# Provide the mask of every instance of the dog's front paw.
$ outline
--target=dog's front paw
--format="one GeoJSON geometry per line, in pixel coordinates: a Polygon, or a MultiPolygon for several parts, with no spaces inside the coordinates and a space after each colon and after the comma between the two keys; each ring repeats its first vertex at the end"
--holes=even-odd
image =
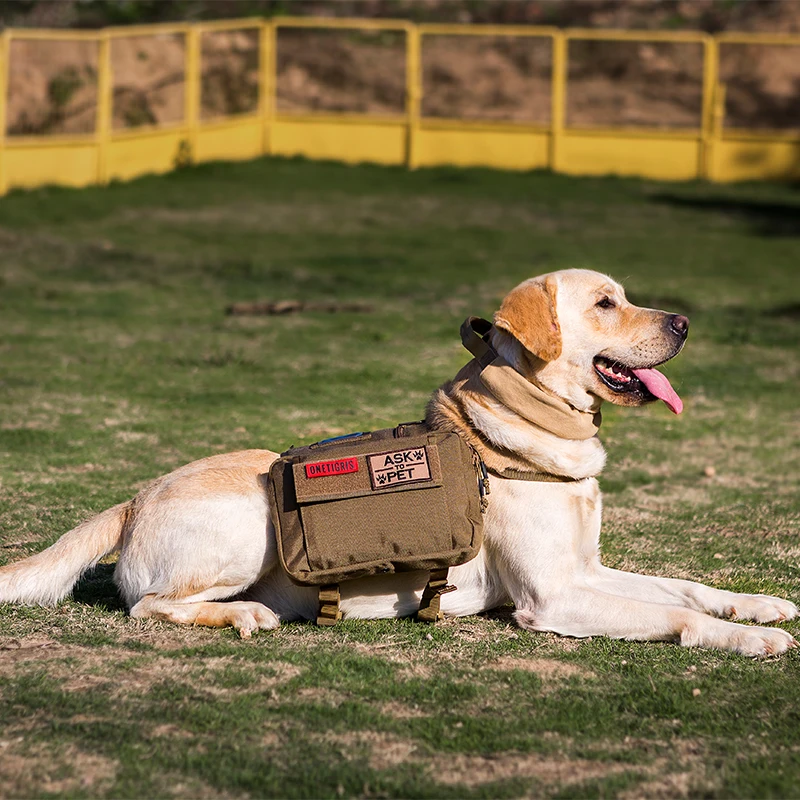
{"type": "Polygon", "coordinates": [[[798,643],[790,634],[783,630],[757,627],[749,628],[742,626],[743,630],[737,633],[736,641],[732,643],[732,649],[748,657],[763,658],[780,655],[792,648],[798,647],[798,643]]]}
{"type": "Polygon", "coordinates": [[[741,594],[735,596],[732,601],[725,609],[725,617],[736,620],[746,620],[761,623],[780,622],[786,620],[794,619],[798,613],[798,607],[791,602],[767,595],[751,595],[741,594]]]}

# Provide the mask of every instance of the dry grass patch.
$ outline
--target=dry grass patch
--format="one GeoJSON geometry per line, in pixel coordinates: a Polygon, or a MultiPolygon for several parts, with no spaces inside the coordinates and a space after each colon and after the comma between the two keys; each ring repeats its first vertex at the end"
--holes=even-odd
{"type": "Polygon", "coordinates": [[[708,778],[704,749],[700,743],[689,741],[676,741],[672,746],[674,756],[677,757],[678,767],[670,772],[667,758],[660,758],[647,768],[648,779],[634,788],[620,794],[620,800],[638,800],[642,798],[657,800],[703,795],[711,796],[714,784],[708,778]]]}
{"type": "Polygon", "coordinates": [[[13,639],[0,641],[0,675],[11,677],[31,669],[43,670],[49,678],[56,680],[63,691],[80,692],[103,688],[110,690],[110,697],[119,698],[145,694],[165,679],[191,683],[200,693],[212,696],[223,696],[244,691],[239,686],[225,686],[225,671],[229,669],[245,669],[252,673],[246,689],[247,693],[268,692],[302,674],[302,668],[278,660],[257,668],[234,656],[228,656],[195,660],[174,659],[168,656],[137,655],[118,647],[91,648],[74,645],[64,645],[53,639],[32,637],[28,639],[13,639]]]}
{"type": "Polygon", "coordinates": [[[188,683],[200,694],[216,697],[224,697],[232,694],[268,692],[300,675],[303,670],[293,665],[282,662],[272,662],[265,666],[270,674],[266,674],[233,656],[225,656],[196,661],[186,661],[163,657],[145,660],[142,664],[116,673],[114,679],[116,686],[114,696],[127,696],[133,692],[138,694],[145,693],[154,686],[166,680],[174,680],[188,683]],[[225,671],[231,668],[248,669],[251,673],[246,689],[240,686],[224,686],[225,671]]]}
{"type": "Polygon", "coordinates": [[[536,781],[548,787],[561,788],[591,780],[602,779],[630,771],[652,772],[654,767],[641,768],[634,764],[615,761],[607,762],[584,759],[516,752],[481,755],[457,753],[439,754],[431,757],[418,753],[416,742],[388,733],[373,731],[355,731],[342,734],[326,734],[318,738],[329,744],[334,744],[348,762],[366,755],[370,768],[379,771],[403,766],[426,772],[432,781],[448,786],[460,786],[472,789],[486,784],[523,778],[536,781]]]}
{"type": "Polygon", "coordinates": [[[676,484],[667,483],[659,486],[657,495],[647,486],[628,489],[636,505],[640,510],[649,511],[655,515],[662,514],[678,506],[701,506],[710,503],[710,496],[708,488],[704,486],[689,487],[676,484]]]}
{"type": "Polygon", "coordinates": [[[433,677],[436,672],[435,666],[431,664],[425,664],[417,662],[411,662],[397,671],[397,678],[402,681],[417,680],[428,680],[433,677]]]}
{"type": "Polygon", "coordinates": [[[606,503],[603,508],[603,529],[606,531],[612,528],[622,530],[627,530],[640,525],[647,524],[657,520],[658,516],[654,511],[638,508],[632,508],[624,506],[617,506],[606,503]]]}
{"type": "Polygon", "coordinates": [[[772,542],[766,550],[767,555],[784,560],[788,563],[794,562],[795,563],[800,562],[800,546],[785,546],[777,542],[772,542]]]}
{"type": "Polygon", "coordinates": [[[122,621],[125,636],[120,638],[120,645],[144,644],[160,651],[169,652],[181,650],[187,647],[196,647],[208,644],[219,642],[221,633],[218,629],[195,626],[178,625],[150,619],[140,621],[126,616],[122,621]]]}
{"type": "Polygon", "coordinates": [[[338,707],[348,699],[347,695],[329,688],[307,687],[298,690],[294,695],[294,699],[300,700],[306,702],[334,707],[338,707]]]}
{"type": "Polygon", "coordinates": [[[49,678],[58,681],[59,689],[69,692],[79,692],[102,688],[112,689],[112,696],[126,695],[133,691],[140,693],[148,690],[155,682],[163,677],[166,664],[150,667],[139,667],[132,669],[117,669],[118,663],[131,658],[131,652],[117,648],[107,648],[96,649],[74,645],[65,645],[51,639],[33,639],[13,640],[0,646],[0,674],[11,677],[32,669],[43,670],[49,678]]]}
{"type": "Polygon", "coordinates": [[[249,796],[242,794],[238,794],[227,791],[223,791],[204,782],[196,779],[186,779],[173,781],[168,774],[165,778],[165,796],[180,798],[192,798],[192,800],[226,800],[249,796]]]}
{"type": "Polygon", "coordinates": [[[85,659],[95,665],[102,662],[105,651],[94,651],[74,645],[64,645],[51,638],[33,636],[20,639],[3,637],[0,641],[0,675],[9,676],[30,665],[39,666],[43,665],[57,673],[54,677],[64,678],[74,675],[73,661],[85,659]]]}
{"type": "Polygon", "coordinates": [[[487,620],[480,618],[476,619],[462,618],[450,618],[445,621],[454,631],[455,638],[463,642],[470,643],[494,642],[517,639],[520,631],[512,621],[513,608],[492,611],[492,615],[496,620],[507,622],[502,628],[497,625],[487,624],[487,620]]]}
{"type": "Polygon", "coordinates": [[[522,671],[536,674],[542,680],[542,686],[545,690],[558,688],[566,679],[577,677],[588,679],[593,679],[597,677],[594,673],[577,665],[553,659],[543,658],[521,658],[505,656],[484,666],[484,669],[501,672],[522,671]]]}
{"type": "Polygon", "coordinates": [[[420,718],[424,718],[431,715],[425,713],[417,706],[411,706],[395,701],[391,701],[383,704],[379,707],[381,714],[399,720],[420,718]]]}
{"type": "Polygon", "coordinates": [[[15,658],[24,658],[30,656],[31,652],[62,646],[55,640],[50,638],[33,635],[28,637],[21,638],[5,637],[0,637],[0,658],[8,657],[3,654],[14,654],[15,658]]]}
{"type": "Polygon", "coordinates": [[[152,729],[150,736],[158,738],[189,739],[193,739],[196,737],[192,733],[176,725],[167,723],[159,725],[152,729]]]}
{"type": "Polygon", "coordinates": [[[366,751],[370,768],[377,771],[389,769],[411,762],[417,763],[411,757],[417,746],[413,741],[405,739],[386,733],[374,731],[353,731],[341,734],[326,734],[320,738],[329,743],[334,744],[346,760],[354,760],[366,751]]]}
{"type": "Polygon", "coordinates": [[[436,757],[428,769],[437,782],[451,786],[457,785],[472,788],[485,784],[522,778],[535,780],[545,784],[556,784],[560,787],[582,783],[586,781],[603,778],[636,769],[635,765],[616,762],[610,763],[586,760],[554,757],[537,754],[503,753],[489,756],[457,754],[436,757]]]}
{"type": "Polygon", "coordinates": [[[619,796],[619,800],[670,800],[676,798],[685,798],[689,796],[695,777],[692,772],[681,772],[667,775],[651,780],[646,781],[631,789],[622,792],[619,796]]]}
{"type": "Polygon", "coordinates": [[[94,754],[89,754],[71,745],[56,749],[47,745],[38,745],[32,748],[24,748],[21,740],[10,742],[0,740],[0,781],[4,797],[40,796],[44,794],[61,794],[72,795],[89,791],[100,794],[110,788],[116,777],[118,766],[116,761],[94,754]]]}
{"type": "Polygon", "coordinates": [[[360,655],[386,657],[388,656],[393,658],[402,657],[402,651],[398,650],[395,654],[391,652],[391,648],[396,647],[400,648],[404,645],[398,636],[391,634],[388,636],[384,637],[382,641],[377,643],[351,642],[343,642],[343,645],[349,650],[359,653],[360,655]]]}

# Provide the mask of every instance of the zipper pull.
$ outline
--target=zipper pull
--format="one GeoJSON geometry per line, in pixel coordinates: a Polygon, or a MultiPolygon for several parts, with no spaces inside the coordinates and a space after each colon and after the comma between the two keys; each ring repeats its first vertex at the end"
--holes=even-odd
{"type": "Polygon", "coordinates": [[[481,513],[485,513],[488,508],[488,496],[491,492],[488,473],[484,463],[480,457],[476,453],[477,461],[477,465],[480,473],[479,480],[479,486],[481,513]]]}

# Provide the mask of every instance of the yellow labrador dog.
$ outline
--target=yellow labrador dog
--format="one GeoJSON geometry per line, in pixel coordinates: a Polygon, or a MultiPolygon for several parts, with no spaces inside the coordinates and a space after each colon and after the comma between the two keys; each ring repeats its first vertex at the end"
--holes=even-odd
{"type": "MultiPolygon", "coordinates": [[[[513,601],[517,623],[523,628],[577,637],[601,635],[632,640],[671,640],[683,645],[731,650],[749,656],[778,655],[797,644],[791,635],[780,629],[735,624],[725,618],[768,623],[795,618],[797,606],[776,597],[730,593],[688,581],[638,575],[602,566],[599,554],[601,498],[596,477],[604,467],[605,453],[596,433],[602,401],[635,407],[659,398],[678,414],[682,403],[665,377],[654,368],[680,352],[689,329],[686,317],[630,305],[621,286],[608,277],[588,270],[565,270],[525,281],[506,296],[491,325],[474,338],[488,359],[475,358],[433,395],[427,412],[430,425],[459,432],[478,449],[492,474],[483,548],[475,559],[451,570],[450,579],[459,589],[442,597],[442,611],[453,616],[475,614],[513,601]]],[[[281,620],[314,619],[317,611],[317,590],[292,585],[279,565],[263,479],[276,454],[262,449],[203,458],[156,480],[132,500],[105,511],[71,531],[44,552],[0,569],[0,602],[51,604],[66,596],[82,573],[110,551],[121,551],[114,578],[132,616],[208,626],[235,626],[243,636],[278,626],[281,620]]],[[[415,613],[428,573],[404,573],[342,584],[342,613],[350,618],[391,618],[415,613]]]]}

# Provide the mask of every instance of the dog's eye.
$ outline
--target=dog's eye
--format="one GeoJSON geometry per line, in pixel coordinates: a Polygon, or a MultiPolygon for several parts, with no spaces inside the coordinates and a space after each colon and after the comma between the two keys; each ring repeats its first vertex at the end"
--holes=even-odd
{"type": "Polygon", "coordinates": [[[600,301],[596,303],[596,306],[605,309],[614,308],[615,306],[614,301],[607,297],[603,297],[600,301]]]}

